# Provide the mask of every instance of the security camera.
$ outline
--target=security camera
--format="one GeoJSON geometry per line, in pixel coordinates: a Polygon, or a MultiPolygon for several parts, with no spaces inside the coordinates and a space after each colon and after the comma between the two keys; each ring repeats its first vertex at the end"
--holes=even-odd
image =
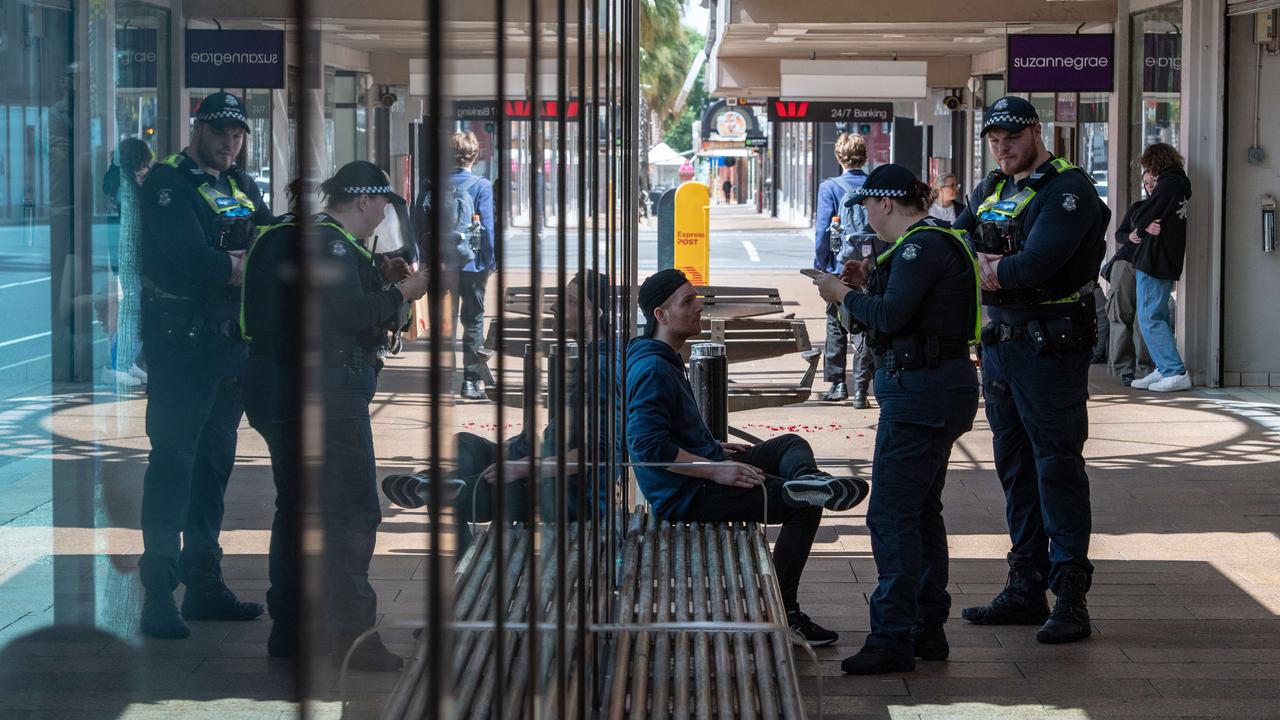
{"type": "Polygon", "coordinates": [[[943,98],[942,102],[945,108],[950,111],[957,111],[962,105],[962,99],[956,95],[948,95],[943,98]]]}
{"type": "Polygon", "coordinates": [[[398,100],[398,96],[394,93],[390,92],[385,92],[380,98],[380,104],[385,108],[390,108],[394,106],[398,100]]]}

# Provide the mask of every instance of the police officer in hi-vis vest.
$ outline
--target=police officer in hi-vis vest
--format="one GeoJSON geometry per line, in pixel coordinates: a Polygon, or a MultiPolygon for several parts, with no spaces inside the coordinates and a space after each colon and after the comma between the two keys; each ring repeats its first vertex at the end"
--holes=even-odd
{"type": "Polygon", "coordinates": [[[1087,387],[1090,356],[1097,332],[1093,287],[1105,249],[1105,232],[1111,215],[1086,173],[1046,150],[1037,111],[1026,99],[1002,97],[986,109],[982,133],[1000,168],[982,182],[953,226],[968,230],[979,253],[983,298],[990,320],[982,335],[985,410],[993,435],[995,465],[1005,493],[1007,521],[1012,543],[1007,586],[988,604],[964,609],[962,617],[975,624],[1041,624],[1036,638],[1043,643],[1073,642],[1089,636],[1091,627],[1086,604],[1093,568],[1088,558],[1092,514],[1082,449],[1088,434],[1087,387]],[[1052,589],[1057,601],[1050,613],[1045,588],[1052,589]]]}
{"type": "Polygon", "coordinates": [[[969,349],[978,342],[980,289],[977,262],[964,234],[927,215],[931,190],[903,166],[887,164],[877,167],[847,202],[862,204],[870,226],[889,247],[873,258],[846,264],[842,278],[825,273],[814,280],[824,301],[838,305],[842,321],[863,332],[876,357],[875,393],[881,408],[876,438],[867,522],[880,583],[870,599],[870,631],[860,651],[842,662],[843,672],[862,675],[915,670],[915,659],[944,660],[950,651],[943,627],[950,613],[947,539],[941,500],[952,444],[971,428],[978,404],[978,380],[969,349]]]}
{"type": "Polygon", "coordinates": [[[143,285],[142,331],[147,354],[149,379],[145,427],[152,446],[144,481],[141,521],[144,551],[139,563],[145,595],[141,627],[147,636],[184,639],[190,632],[185,620],[253,620],[263,612],[260,604],[239,601],[222,579],[219,537],[224,511],[224,495],[234,462],[242,405],[240,379],[247,352],[238,330],[242,258],[259,225],[269,224],[273,218],[252,179],[234,165],[250,129],[242,103],[230,93],[214,93],[199,103],[188,147],[154,165],[141,191],[142,219],[140,262],[143,285]],[[172,595],[179,582],[187,585],[180,615],[172,595]]]}

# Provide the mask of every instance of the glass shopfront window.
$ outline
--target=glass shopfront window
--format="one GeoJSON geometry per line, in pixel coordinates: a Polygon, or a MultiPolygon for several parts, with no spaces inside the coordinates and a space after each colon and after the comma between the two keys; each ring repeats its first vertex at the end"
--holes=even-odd
{"type": "MultiPolygon", "coordinates": [[[[1182,40],[1181,36],[1182,4],[1177,2],[1131,16],[1131,44],[1130,48],[1131,90],[1130,153],[1135,161],[1150,144],[1162,142],[1184,151],[1179,145],[1179,135],[1181,100],[1182,40]]],[[[1140,182],[1140,171],[1130,161],[1128,181],[1130,189],[1136,198],[1140,182]]]]}

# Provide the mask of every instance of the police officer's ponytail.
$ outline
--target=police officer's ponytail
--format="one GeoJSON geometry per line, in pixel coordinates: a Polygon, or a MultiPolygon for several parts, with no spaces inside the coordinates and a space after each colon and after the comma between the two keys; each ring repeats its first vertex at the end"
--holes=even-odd
{"type": "Polygon", "coordinates": [[[916,211],[927,212],[932,202],[932,188],[928,185],[918,180],[914,180],[907,195],[903,197],[893,198],[897,204],[916,211]]]}
{"type": "Polygon", "coordinates": [[[324,207],[332,207],[345,204],[357,198],[358,195],[348,192],[338,181],[336,175],[323,181],[319,187],[322,197],[324,207]]]}

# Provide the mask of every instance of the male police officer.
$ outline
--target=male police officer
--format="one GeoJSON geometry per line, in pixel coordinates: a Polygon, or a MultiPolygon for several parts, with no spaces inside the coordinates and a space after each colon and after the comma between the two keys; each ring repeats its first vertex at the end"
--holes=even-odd
{"type": "Polygon", "coordinates": [[[267,224],[273,218],[252,180],[234,165],[249,129],[242,103],[230,93],[216,93],[206,97],[197,110],[188,147],[156,164],[142,188],[141,272],[144,280],[143,337],[147,350],[149,382],[146,429],[152,445],[144,481],[141,521],[145,549],[139,564],[146,594],[141,623],[144,634],[162,638],[186,638],[190,631],[184,620],[252,620],[263,612],[260,604],[240,602],[223,582],[220,564],[222,553],[218,540],[224,511],[223,498],[234,461],[242,404],[239,378],[247,355],[237,327],[242,259],[257,224],[267,224]],[[180,616],[172,595],[180,579],[187,587],[180,616]]]}
{"type": "Polygon", "coordinates": [[[1096,329],[1092,284],[1105,249],[1104,235],[1110,215],[1084,172],[1047,152],[1036,110],[1026,99],[1005,96],[986,109],[983,131],[1000,168],[985,179],[953,226],[970,231],[979,253],[984,298],[991,321],[983,331],[983,382],[987,416],[993,435],[995,465],[1006,495],[1006,515],[1012,542],[1007,586],[987,605],[964,609],[963,618],[977,624],[1043,624],[1036,636],[1041,643],[1062,643],[1083,639],[1091,633],[1085,597],[1094,570],[1087,556],[1092,520],[1082,451],[1089,430],[1086,405],[1089,362],[1096,329]],[[1046,586],[1055,592],[1056,602],[1051,614],[1044,595],[1046,586]]]}

